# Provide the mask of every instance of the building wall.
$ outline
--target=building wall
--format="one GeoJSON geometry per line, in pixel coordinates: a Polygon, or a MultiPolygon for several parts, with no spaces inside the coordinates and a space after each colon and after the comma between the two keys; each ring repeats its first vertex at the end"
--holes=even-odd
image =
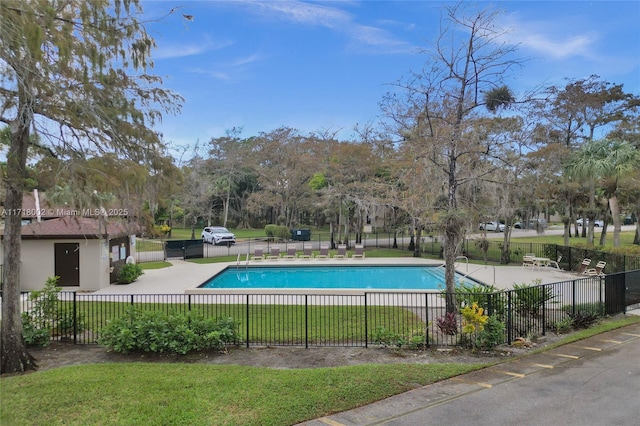
{"type": "Polygon", "coordinates": [[[21,291],[41,290],[47,279],[55,275],[55,257],[54,244],[59,243],[79,243],[79,286],[63,287],[64,290],[95,291],[110,285],[109,273],[110,263],[110,255],[107,242],[101,239],[59,239],[55,240],[23,240],[21,251],[21,291]]]}

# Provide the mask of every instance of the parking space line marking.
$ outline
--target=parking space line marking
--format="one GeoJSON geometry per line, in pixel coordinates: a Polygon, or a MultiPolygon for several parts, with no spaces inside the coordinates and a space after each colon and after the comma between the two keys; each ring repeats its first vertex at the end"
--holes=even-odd
{"type": "Polygon", "coordinates": [[[619,344],[623,343],[624,342],[616,340],[608,339],[602,339],[601,341],[610,343],[619,344]]]}
{"type": "Polygon", "coordinates": [[[532,363],[531,365],[543,368],[553,369],[554,367],[553,365],[541,364],[536,363],[532,363]]]}
{"type": "Polygon", "coordinates": [[[580,346],[580,348],[594,351],[602,351],[602,349],[601,348],[591,347],[580,346]]]}
{"type": "Polygon", "coordinates": [[[340,423],[332,420],[325,417],[317,419],[321,422],[331,426],[346,426],[342,423],[340,423]]]}
{"type": "Polygon", "coordinates": [[[572,355],[564,354],[553,354],[553,355],[566,358],[574,359],[578,359],[581,357],[572,355]]]}
{"type": "Polygon", "coordinates": [[[525,374],[509,372],[508,371],[496,370],[495,370],[496,372],[512,376],[514,377],[523,378],[525,377],[525,374]]]}
{"type": "Polygon", "coordinates": [[[475,385],[486,388],[492,388],[492,385],[487,383],[471,381],[470,380],[466,380],[459,378],[453,378],[450,380],[460,382],[462,383],[475,385]]]}
{"type": "Polygon", "coordinates": [[[626,333],[622,333],[622,334],[631,336],[636,337],[640,337],[640,334],[628,333],[624,332],[626,333]]]}

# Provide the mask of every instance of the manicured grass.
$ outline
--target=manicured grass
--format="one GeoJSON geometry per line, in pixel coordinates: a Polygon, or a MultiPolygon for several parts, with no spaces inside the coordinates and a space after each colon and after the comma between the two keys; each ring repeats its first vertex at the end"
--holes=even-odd
{"type": "Polygon", "coordinates": [[[483,364],[424,364],[366,365],[330,368],[279,370],[240,366],[221,366],[197,364],[132,363],[73,366],[2,379],[3,399],[0,423],[8,425],[33,424],[60,425],[133,425],[143,424],[206,425],[289,425],[367,404],[383,398],[483,367],[483,364]]]}
{"type": "MultiPolygon", "coordinates": [[[[413,252],[405,250],[391,249],[380,248],[378,249],[366,249],[365,252],[367,257],[378,258],[411,257],[413,257],[413,252]]],[[[231,256],[220,256],[208,258],[200,258],[187,260],[190,262],[200,264],[231,262],[236,262],[237,258],[236,254],[231,256]]],[[[329,250],[330,257],[336,254],[338,250],[329,250]]],[[[347,251],[348,257],[353,254],[352,249],[347,251]]],[[[241,257],[241,262],[244,262],[245,256],[241,257]]],[[[314,255],[319,253],[319,251],[313,251],[314,255]]]]}
{"type": "MultiPolygon", "coordinates": [[[[190,303],[162,303],[163,299],[159,297],[157,303],[136,303],[135,308],[139,310],[153,310],[165,312],[190,312],[212,318],[231,318],[238,322],[237,331],[240,336],[253,342],[268,342],[272,344],[289,344],[304,345],[306,340],[308,344],[321,344],[326,341],[340,342],[371,341],[377,324],[384,324],[389,331],[399,333],[415,329],[424,329],[425,323],[412,311],[401,307],[385,306],[370,306],[366,308],[355,305],[346,310],[341,306],[309,306],[290,304],[275,305],[271,304],[234,304],[198,303],[194,300],[190,303]]],[[[76,312],[81,317],[85,330],[97,333],[112,319],[124,316],[131,305],[129,301],[114,302],[91,298],[93,301],[76,300],[76,312]]],[[[72,302],[62,301],[59,307],[67,311],[72,311],[72,302]]]]}
{"type": "MultiPolygon", "coordinates": [[[[517,233],[512,233],[511,242],[522,242],[554,244],[562,246],[564,245],[564,239],[563,235],[542,235],[527,237],[517,237],[517,233]]],[[[621,247],[633,246],[633,240],[635,235],[635,231],[626,231],[620,233],[621,247]]],[[[574,246],[587,244],[587,239],[580,237],[573,237],[569,239],[570,245],[574,246]]],[[[605,246],[613,246],[613,227],[608,227],[607,236],[605,242],[605,246]]],[[[599,245],[600,237],[601,232],[596,227],[596,231],[594,234],[594,241],[596,245],[599,245]]]]}
{"type": "MultiPolygon", "coordinates": [[[[489,365],[487,364],[418,364],[366,365],[332,368],[277,370],[266,368],[196,364],[135,363],[123,364],[109,364],[74,366],[2,378],[2,409],[0,413],[0,424],[99,425],[174,424],[205,425],[290,425],[357,407],[400,393],[489,365]]],[[[591,328],[571,335],[562,341],[535,352],[539,352],[567,343],[635,323],[640,322],[640,317],[626,316],[612,320],[606,320],[591,328]]]]}
{"type": "Polygon", "coordinates": [[[606,319],[587,329],[581,330],[570,335],[558,342],[551,344],[540,350],[535,351],[537,352],[542,352],[559,346],[577,341],[599,334],[633,324],[640,323],[640,316],[632,315],[626,315],[611,321],[606,319]]]}
{"type": "Polygon", "coordinates": [[[140,265],[144,271],[145,270],[160,269],[173,266],[170,262],[164,261],[159,261],[155,262],[151,262],[141,263],[140,265]]]}

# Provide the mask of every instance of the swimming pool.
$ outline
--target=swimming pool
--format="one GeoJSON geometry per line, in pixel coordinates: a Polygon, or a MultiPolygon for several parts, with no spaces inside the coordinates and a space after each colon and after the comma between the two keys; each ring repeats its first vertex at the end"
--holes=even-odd
{"type": "Polygon", "coordinates": [[[203,284],[198,288],[211,289],[323,289],[334,290],[338,289],[407,290],[437,290],[444,287],[444,271],[442,267],[428,266],[294,266],[280,267],[263,266],[259,267],[229,267],[203,284]]]}

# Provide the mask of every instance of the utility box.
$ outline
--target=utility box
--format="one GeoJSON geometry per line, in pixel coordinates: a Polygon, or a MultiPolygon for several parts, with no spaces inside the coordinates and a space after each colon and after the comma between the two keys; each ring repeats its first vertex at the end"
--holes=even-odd
{"type": "Polygon", "coordinates": [[[291,230],[291,240],[296,241],[310,241],[311,237],[311,230],[309,229],[295,229],[291,230]]]}

